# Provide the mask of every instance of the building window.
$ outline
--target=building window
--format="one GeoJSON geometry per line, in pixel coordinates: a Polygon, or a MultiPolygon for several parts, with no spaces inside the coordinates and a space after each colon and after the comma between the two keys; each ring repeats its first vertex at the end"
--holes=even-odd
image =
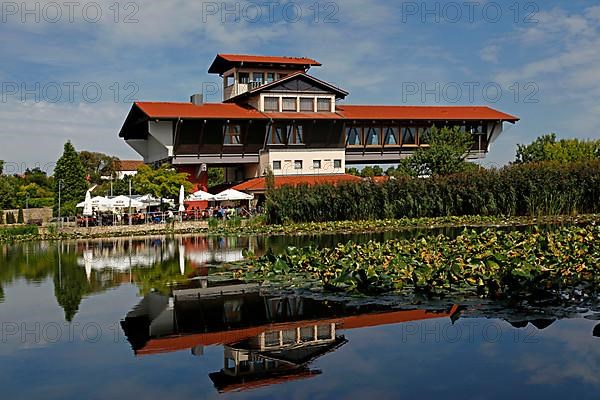
{"type": "Polygon", "coordinates": [[[226,145],[241,145],[241,126],[238,124],[226,124],[224,127],[224,142],[222,142],[226,145]]]}
{"type": "Polygon", "coordinates": [[[260,72],[254,72],[253,75],[253,81],[262,85],[264,80],[264,74],[260,72]]]}
{"type": "Polygon", "coordinates": [[[271,125],[268,127],[267,138],[267,143],[270,144],[276,145],[285,144],[284,137],[285,139],[284,132],[284,128],[281,126],[275,126],[271,125]]]}
{"type": "Polygon", "coordinates": [[[302,160],[295,160],[294,163],[294,168],[297,170],[301,170],[303,168],[303,164],[302,160]]]}
{"type": "Polygon", "coordinates": [[[278,112],[279,110],[279,98],[277,97],[265,97],[264,100],[264,108],[265,112],[278,112]]]}
{"type": "Polygon", "coordinates": [[[370,146],[376,146],[381,144],[380,138],[381,134],[381,128],[377,127],[367,127],[366,130],[366,144],[370,146]]]}
{"type": "Polygon", "coordinates": [[[346,142],[347,146],[358,146],[362,145],[362,141],[361,128],[356,126],[346,127],[346,142]]]}
{"type": "Polygon", "coordinates": [[[320,112],[331,112],[331,99],[327,98],[318,98],[317,101],[317,111],[320,112]]]}
{"type": "Polygon", "coordinates": [[[239,83],[244,84],[250,83],[249,82],[250,78],[249,77],[249,73],[240,73],[238,74],[239,78],[239,83]]]}
{"type": "Polygon", "coordinates": [[[234,75],[230,75],[225,77],[225,86],[228,87],[234,84],[235,82],[234,77],[235,79],[234,75]]]}
{"type": "Polygon", "coordinates": [[[403,127],[402,130],[402,144],[405,145],[416,145],[416,128],[414,127],[403,127]]]}
{"type": "Polygon", "coordinates": [[[432,128],[428,127],[426,128],[419,128],[418,132],[419,142],[421,144],[428,144],[429,140],[429,136],[432,128]]]}
{"type": "Polygon", "coordinates": [[[297,110],[297,98],[293,97],[284,97],[282,100],[282,111],[287,112],[296,112],[297,110]]]}
{"type": "Polygon", "coordinates": [[[339,169],[342,168],[342,160],[340,159],[335,159],[334,162],[334,167],[335,169],[339,169]]]}
{"type": "Polygon", "coordinates": [[[321,169],[321,160],[313,160],[313,169],[321,169]]]}
{"type": "Polygon", "coordinates": [[[399,144],[398,128],[394,127],[389,127],[389,126],[384,128],[384,145],[389,146],[394,146],[399,144]]]}
{"type": "Polygon", "coordinates": [[[273,170],[281,170],[281,161],[273,161],[273,170]]]}
{"type": "Polygon", "coordinates": [[[303,112],[314,112],[314,99],[312,98],[300,98],[300,111],[303,112]]]}
{"type": "Polygon", "coordinates": [[[273,82],[275,79],[275,73],[267,73],[267,77],[266,82],[269,83],[273,82]]]}
{"type": "Polygon", "coordinates": [[[286,127],[287,139],[287,143],[295,145],[304,144],[303,137],[303,126],[294,124],[293,125],[289,125],[286,127]]]}

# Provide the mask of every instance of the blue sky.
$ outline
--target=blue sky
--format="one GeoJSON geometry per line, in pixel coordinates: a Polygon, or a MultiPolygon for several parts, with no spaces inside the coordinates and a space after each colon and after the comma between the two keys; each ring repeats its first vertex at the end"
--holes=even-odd
{"type": "Polygon", "coordinates": [[[187,1],[111,1],[79,2],[70,8],[62,2],[25,2],[3,2],[0,17],[0,47],[1,51],[0,158],[8,161],[7,173],[38,165],[48,170],[61,152],[64,141],[71,140],[77,148],[105,152],[124,158],[137,157],[117,135],[133,99],[152,101],[187,101],[192,93],[205,92],[208,101],[220,102],[220,93],[210,94],[211,86],[220,80],[206,72],[217,52],[314,57],[324,64],[310,73],[350,91],[348,104],[485,105],[519,116],[522,120],[514,126],[507,124],[484,164],[500,166],[514,159],[516,143],[528,143],[541,134],[555,132],[561,137],[599,138],[600,109],[600,7],[592,1],[543,1],[403,2],[347,0],[339,1],[263,1],[230,3],[187,1]]]}

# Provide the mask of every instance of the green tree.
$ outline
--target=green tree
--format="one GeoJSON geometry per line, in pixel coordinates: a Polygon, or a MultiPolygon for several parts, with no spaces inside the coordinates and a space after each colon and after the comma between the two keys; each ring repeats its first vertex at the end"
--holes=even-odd
{"type": "Polygon", "coordinates": [[[553,133],[545,135],[541,136],[534,140],[531,144],[527,145],[518,144],[517,147],[516,159],[515,163],[519,164],[523,163],[544,161],[546,157],[545,149],[547,145],[556,143],[556,135],[557,134],[553,133]]]}
{"type": "Polygon", "coordinates": [[[4,223],[4,212],[1,208],[0,210],[0,225],[3,225],[4,223]]]}
{"type": "Polygon", "coordinates": [[[0,160],[0,175],[4,174],[3,173],[4,164],[4,160],[0,160]]]}
{"type": "Polygon", "coordinates": [[[224,168],[209,168],[208,171],[208,186],[209,188],[225,183],[225,172],[224,168]]]}
{"type": "Polygon", "coordinates": [[[11,224],[15,224],[16,221],[13,212],[8,212],[6,216],[6,223],[10,225],[11,224]]]}
{"type": "Polygon", "coordinates": [[[18,213],[17,219],[17,223],[22,224],[24,223],[24,213],[22,208],[19,208],[18,213]]]}
{"type": "Polygon", "coordinates": [[[91,183],[95,183],[97,184],[101,182],[103,176],[108,177],[114,177],[116,172],[121,167],[119,166],[120,160],[116,157],[107,155],[103,153],[84,151],[79,152],[79,157],[85,170],[86,176],[89,176],[91,183]]]}
{"type": "Polygon", "coordinates": [[[459,127],[448,128],[444,127],[440,129],[433,126],[427,138],[429,146],[418,148],[413,155],[406,162],[413,175],[418,176],[428,175],[441,176],[453,174],[461,172],[468,168],[466,158],[473,144],[473,139],[471,133],[467,132],[462,132],[459,127]]]}
{"type": "Polygon", "coordinates": [[[64,152],[57,162],[54,170],[55,186],[54,184],[55,212],[58,208],[59,187],[60,187],[62,215],[73,215],[75,212],[75,205],[83,200],[87,189],[86,175],[84,167],[73,145],[70,141],[64,144],[64,152]]]}
{"type": "Polygon", "coordinates": [[[575,162],[592,160],[600,157],[600,140],[595,141],[591,140],[567,139],[556,140],[556,134],[553,133],[548,135],[544,135],[538,138],[528,145],[518,145],[515,163],[519,164],[533,162],[551,161],[566,162],[575,162]]]}
{"type": "Polygon", "coordinates": [[[352,175],[356,176],[360,176],[361,175],[359,170],[355,167],[349,167],[351,168],[346,168],[346,173],[352,175]]]}
{"type": "Polygon", "coordinates": [[[133,183],[136,193],[141,194],[150,194],[156,197],[178,199],[180,188],[183,184],[186,192],[190,192],[193,185],[187,179],[188,173],[179,173],[168,164],[164,164],[160,168],[154,169],[146,165],[139,167],[136,174],[133,178],[133,183]]]}

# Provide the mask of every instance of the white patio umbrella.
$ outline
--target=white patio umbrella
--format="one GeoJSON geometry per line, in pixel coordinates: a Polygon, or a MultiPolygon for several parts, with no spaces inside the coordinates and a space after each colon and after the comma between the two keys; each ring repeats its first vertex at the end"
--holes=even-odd
{"type": "Polygon", "coordinates": [[[114,208],[126,208],[131,207],[136,209],[145,207],[145,204],[137,200],[132,199],[127,196],[121,195],[116,197],[109,200],[110,206],[114,208]]]}
{"type": "Polygon", "coordinates": [[[93,210],[92,203],[91,192],[89,189],[86,193],[83,209],[83,215],[85,216],[89,216],[93,215],[93,210]]]}
{"type": "Polygon", "coordinates": [[[184,203],[185,199],[185,190],[183,185],[182,184],[180,188],[179,199],[179,212],[183,212],[185,211],[185,207],[184,203]]]}
{"type": "Polygon", "coordinates": [[[215,196],[211,194],[201,190],[198,191],[188,196],[187,200],[192,201],[213,201],[215,196]]]}
{"type": "Polygon", "coordinates": [[[244,193],[233,189],[228,189],[214,196],[216,201],[234,201],[247,200],[251,200],[255,197],[253,195],[244,193]]]}

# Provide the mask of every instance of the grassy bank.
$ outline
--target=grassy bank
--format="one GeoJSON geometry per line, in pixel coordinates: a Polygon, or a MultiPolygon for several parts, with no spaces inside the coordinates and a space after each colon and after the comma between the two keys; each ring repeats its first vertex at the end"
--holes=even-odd
{"type": "Polygon", "coordinates": [[[405,218],[396,220],[344,221],[289,224],[281,225],[266,225],[263,218],[241,221],[212,221],[208,224],[188,225],[161,226],[157,228],[144,230],[139,227],[130,228],[125,225],[122,230],[116,231],[112,229],[103,230],[82,228],[66,231],[61,231],[54,229],[40,232],[37,227],[28,227],[24,230],[19,227],[12,227],[7,229],[5,234],[0,234],[0,243],[8,243],[38,240],[64,240],[91,239],[119,237],[185,234],[218,235],[297,235],[387,232],[417,229],[424,231],[442,228],[471,228],[558,225],[579,225],[600,222],[600,214],[571,216],[548,216],[536,218],[528,217],[509,217],[475,216],[427,218],[405,218]]]}
{"type": "Polygon", "coordinates": [[[278,256],[270,254],[232,266],[234,276],[249,281],[272,281],[291,286],[298,282],[297,276],[302,276],[305,281],[317,281],[326,289],[352,292],[371,293],[395,291],[404,292],[418,292],[433,295],[449,295],[454,293],[471,292],[490,297],[509,297],[516,294],[555,291],[566,287],[587,286],[593,290],[600,284],[600,225],[593,223],[580,227],[559,227],[543,231],[526,232],[491,229],[480,232],[466,230],[454,239],[443,236],[425,237],[419,240],[395,240],[362,244],[348,242],[331,249],[289,248],[285,254],[278,256]]]}

